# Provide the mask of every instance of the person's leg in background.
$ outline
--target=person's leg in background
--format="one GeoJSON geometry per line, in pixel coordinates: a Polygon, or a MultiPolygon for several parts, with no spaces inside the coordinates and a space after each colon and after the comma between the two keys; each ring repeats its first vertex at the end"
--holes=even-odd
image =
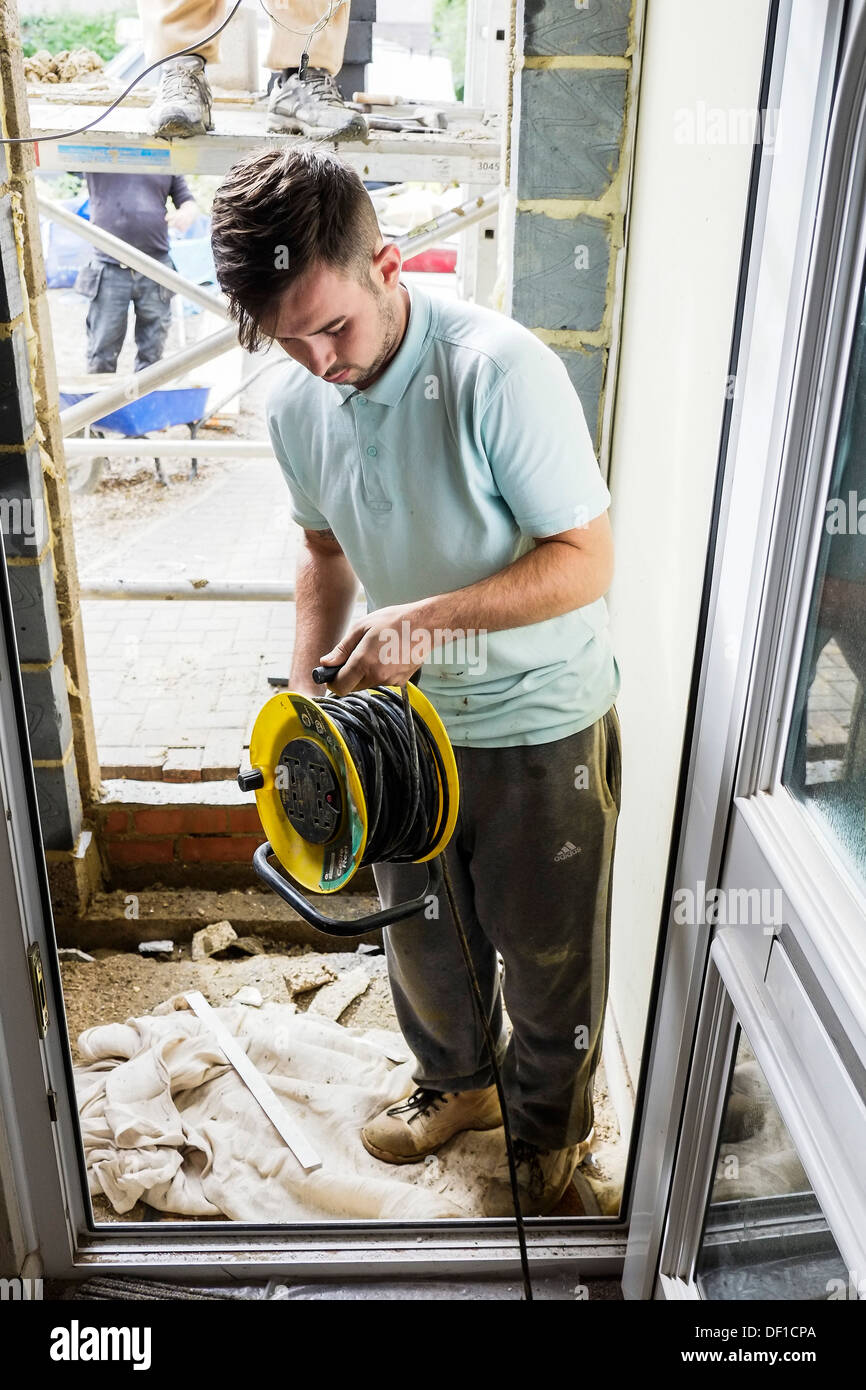
{"type": "MultiPolygon", "coordinates": [[[[308,69],[302,78],[298,71],[311,29],[326,12],[332,0],[273,0],[266,5],[271,17],[271,40],[264,64],[275,73],[268,100],[268,129],[314,134],[326,131],[333,138],[364,138],[367,128],[364,116],[347,108],[332,78],[342,66],[349,19],[349,0],[335,9],[326,26],[314,38],[309,47],[308,69]]],[[[147,118],[151,133],[165,139],[201,135],[213,128],[211,94],[205,64],[218,62],[220,38],[204,45],[196,42],[217,28],[228,14],[228,0],[138,0],[148,64],[195,43],[196,52],[162,65],[157,94],[147,118]]]]}
{"type": "MultiPolygon", "coordinates": [[[[383,930],[391,990],[400,1029],[417,1062],[413,1076],[419,1090],[406,1102],[383,1112],[365,1127],[361,1136],[369,1151],[389,1162],[418,1161],[461,1130],[495,1128],[502,1122],[485,1038],[476,1010],[461,948],[444,885],[419,914],[383,930]]],[[[498,963],[495,950],[482,933],[475,914],[467,844],[461,815],[445,855],[454,894],[469,945],[491,1032],[502,1060],[507,1040],[503,1016],[498,963]]],[[[426,864],[379,863],[372,866],[381,904],[384,908],[422,895],[427,879],[426,864]]],[[[464,749],[455,749],[459,772],[464,749]]]]}
{"type": "Polygon", "coordinates": [[[139,0],[139,14],[142,24],[146,63],[150,64],[184,48],[196,45],[196,52],[163,64],[154,75],[158,78],[156,97],[148,113],[148,126],[151,134],[164,138],[185,138],[203,134],[212,129],[211,94],[205,71],[205,62],[217,62],[219,55],[219,39],[199,45],[198,40],[215,30],[221,24],[227,13],[226,0],[139,0]]]}
{"type": "Polygon", "coordinates": [[[92,261],[80,271],[76,281],[76,289],[88,298],[89,304],[86,319],[87,347],[87,372],[92,373],[114,373],[126,335],[132,286],[131,272],[127,268],[101,261],[92,261]]]}
{"type": "Polygon", "coordinates": [[[271,13],[271,38],[264,64],[278,76],[269,91],[268,130],[315,135],[325,131],[337,139],[363,139],[368,131],[364,115],[347,107],[334,79],[342,67],[350,15],[349,0],[334,10],[326,26],[317,33],[309,43],[306,72],[299,71],[312,28],[328,11],[329,0],[290,0],[277,8],[265,0],[271,13]]]}
{"type": "Polygon", "coordinates": [[[140,273],[132,271],[132,297],[135,313],[135,340],[137,349],[134,370],[138,371],[160,360],[162,356],[171,321],[171,303],[173,296],[171,291],[140,273]]]}

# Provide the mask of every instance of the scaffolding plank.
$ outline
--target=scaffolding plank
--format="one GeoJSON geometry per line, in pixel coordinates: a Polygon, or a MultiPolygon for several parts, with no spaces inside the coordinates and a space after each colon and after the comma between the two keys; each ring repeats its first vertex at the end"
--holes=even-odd
{"type": "MultiPolygon", "coordinates": [[[[39,168],[45,171],[95,171],[223,174],[247,152],[266,144],[304,143],[304,137],[266,132],[266,111],[238,106],[214,108],[215,130],[206,136],[167,141],[154,139],[143,131],[143,111],[137,107],[118,107],[100,125],[83,134],[60,140],[44,138],[77,128],[96,118],[105,107],[77,102],[64,104],[53,101],[30,101],[30,117],[39,168]]],[[[496,125],[468,121],[445,130],[420,133],[372,132],[368,142],[344,142],[326,147],[337,149],[343,159],[365,179],[390,182],[421,181],[470,183],[477,186],[496,186],[500,178],[500,132],[496,125]]]]}

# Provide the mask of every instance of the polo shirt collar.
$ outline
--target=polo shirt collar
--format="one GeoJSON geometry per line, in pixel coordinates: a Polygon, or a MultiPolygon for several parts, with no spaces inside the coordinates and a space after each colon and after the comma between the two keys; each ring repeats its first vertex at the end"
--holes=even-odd
{"type": "Polygon", "coordinates": [[[398,404],[416,372],[427,342],[432,316],[432,303],[426,292],[417,286],[401,281],[409,294],[410,310],[407,327],[399,347],[381,377],[367,389],[360,391],[352,384],[333,383],[334,388],[342,395],[342,403],[356,395],[378,404],[393,406],[398,404]]]}

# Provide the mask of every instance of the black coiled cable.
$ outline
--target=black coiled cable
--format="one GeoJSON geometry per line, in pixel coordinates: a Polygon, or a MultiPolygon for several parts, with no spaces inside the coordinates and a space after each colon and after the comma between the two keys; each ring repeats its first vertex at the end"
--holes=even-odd
{"type": "Polygon", "coordinates": [[[361,782],[368,815],[367,840],[362,865],[384,861],[405,862],[421,860],[431,852],[449,813],[447,778],[441,753],[426,724],[411,708],[406,686],[400,696],[387,686],[377,686],[364,692],[320,699],[320,703],[345,740],[361,782]]]}

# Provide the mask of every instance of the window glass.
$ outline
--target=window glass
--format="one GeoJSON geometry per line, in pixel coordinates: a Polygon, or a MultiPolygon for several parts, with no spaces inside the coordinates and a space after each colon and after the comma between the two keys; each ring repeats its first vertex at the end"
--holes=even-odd
{"type": "Polygon", "coordinates": [[[861,307],[846,386],[835,460],[825,512],[820,552],[782,781],[801,802],[807,804],[850,868],[866,882],[866,616],[866,311],[861,293],[861,307]]]}
{"type": "Polygon", "coordinates": [[[802,1164],[745,1034],[740,1029],[736,1056],[725,1104],[712,1188],[695,1276],[703,1297],[712,1300],[825,1300],[858,1297],[849,1287],[849,1276],[802,1164]]]}

